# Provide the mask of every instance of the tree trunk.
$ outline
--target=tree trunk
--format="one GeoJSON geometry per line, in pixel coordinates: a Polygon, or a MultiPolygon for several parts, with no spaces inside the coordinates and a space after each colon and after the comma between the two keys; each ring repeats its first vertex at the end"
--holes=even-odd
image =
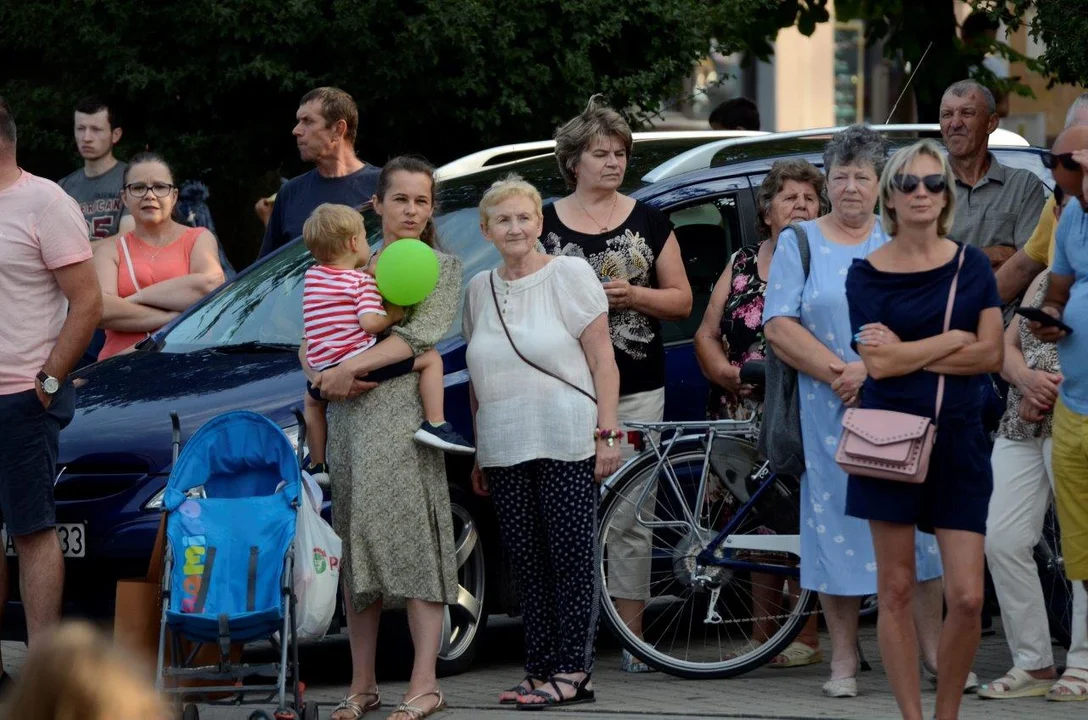
{"type": "Polygon", "coordinates": [[[954,0],[915,0],[910,11],[902,19],[902,42],[904,61],[910,62],[912,70],[918,68],[911,85],[916,102],[918,123],[938,123],[941,98],[950,84],[968,77],[967,64],[957,46],[957,24],[954,8],[954,0]],[[919,69],[919,62],[931,41],[932,45],[919,69]]]}

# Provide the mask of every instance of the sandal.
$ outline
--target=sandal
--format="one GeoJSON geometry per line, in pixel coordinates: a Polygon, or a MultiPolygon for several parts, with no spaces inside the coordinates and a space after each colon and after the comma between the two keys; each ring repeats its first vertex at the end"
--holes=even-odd
{"type": "Polygon", "coordinates": [[[504,699],[500,695],[499,704],[510,705],[517,703],[517,698],[525,695],[543,685],[545,681],[531,676],[527,674],[523,680],[518,684],[506,690],[501,694],[514,693],[517,697],[504,699]],[[524,685],[528,682],[528,688],[524,685]]]}
{"type": "Polygon", "coordinates": [[[585,688],[590,681],[591,675],[587,673],[581,680],[576,681],[554,675],[546,681],[555,691],[555,696],[541,689],[532,690],[521,698],[532,696],[543,698],[543,702],[524,701],[522,698],[517,701],[519,710],[541,710],[548,708],[595,702],[595,690],[585,688]],[[575,694],[569,697],[564,697],[560,688],[558,682],[575,688],[575,694]]]}
{"type": "Polygon", "coordinates": [[[1054,683],[1054,679],[1039,679],[1032,676],[1026,671],[1017,667],[1013,667],[1005,675],[990,683],[983,685],[978,689],[977,694],[982,699],[1006,699],[1044,696],[1054,683]]]}
{"type": "MultiPolygon", "coordinates": [[[[975,692],[979,689],[979,684],[977,674],[970,670],[964,684],[964,695],[975,692]]],[[[925,673],[929,676],[929,680],[935,688],[938,683],[938,679],[937,672],[929,667],[924,661],[923,666],[925,673]]]]}
{"type": "Polygon", "coordinates": [[[401,713],[408,715],[413,720],[422,720],[446,708],[446,703],[441,689],[433,691],[422,693],[398,704],[389,717],[401,713]],[[412,704],[420,699],[429,695],[433,695],[437,697],[437,702],[434,706],[427,710],[422,709],[412,704]]]}
{"type": "Polygon", "coordinates": [[[345,720],[358,720],[364,717],[368,712],[378,709],[381,705],[380,692],[359,692],[346,697],[331,711],[332,715],[342,710],[347,710],[353,714],[345,720]],[[374,700],[367,702],[364,706],[354,699],[362,696],[372,697],[374,700]]]}
{"type": "Polygon", "coordinates": [[[641,660],[637,658],[627,650],[622,650],[620,670],[627,673],[648,673],[657,671],[641,660]]]}
{"type": "Polygon", "coordinates": [[[1048,701],[1067,702],[1088,700],[1088,670],[1079,668],[1066,668],[1062,676],[1052,686],[1045,696],[1048,701]]]}
{"type": "Polygon", "coordinates": [[[822,652],[803,643],[795,641],[790,643],[783,651],[770,660],[768,667],[778,669],[804,666],[821,663],[823,659],[822,652]]]}

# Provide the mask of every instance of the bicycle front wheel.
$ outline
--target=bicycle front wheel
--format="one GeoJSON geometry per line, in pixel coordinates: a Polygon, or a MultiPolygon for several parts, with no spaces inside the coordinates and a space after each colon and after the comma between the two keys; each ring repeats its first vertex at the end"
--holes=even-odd
{"type": "MultiPolygon", "coordinates": [[[[626,650],[655,669],[689,679],[733,677],[765,665],[792,642],[815,610],[816,594],[799,588],[796,555],[760,550],[733,551],[733,558],[743,561],[744,569],[715,565],[701,568],[696,558],[737,513],[745,513],[732,535],[768,535],[790,531],[781,520],[783,501],[797,503],[797,494],[778,479],[761,497],[767,499],[745,509],[738,489],[757,466],[757,453],[750,443],[730,437],[715,440],[715,457],[728,459],[706,464],[705,444],[698,440],[679,442],[670,449],[662,466],[651,452],[636,462],[615,479],[602,502],[598,538],[604,620],[626,650]]],[[[797,534],[795,515],[784,522],[793,525],[792,533],[797,534]]]]}

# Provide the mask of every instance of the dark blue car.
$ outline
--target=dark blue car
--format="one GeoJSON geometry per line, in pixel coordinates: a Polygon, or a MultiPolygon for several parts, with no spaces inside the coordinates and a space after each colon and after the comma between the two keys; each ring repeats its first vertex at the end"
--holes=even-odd
{"type": "MultiPolygon", "coordinates": [[[[112,617],[116,580],[144,575],[158,522],[161,493],[170,470],[170,412],[180,414],[184,439],[217,413],[244,408],[265,414],[297,438],[294,410],[301,407],[304,380],[296,353],[302,333],[301,302],[303,274],[312,259],[298,240],[252,266],[141,345],[136,352],[97,363],[77,373],[77,416],[61,436],[56,490],[58,523],[66,558],[65,612],[96,617],[112,617]]],[[[714,284],[734,250],[757,241],[754,191],[775,159],[800,156],[819,165],[824,138],[762,139],[709,155],[702,169],[640,185],[642,174],[693,145],[693,141],[647,141],[636,146],[624,190],[662,209],[672,220],[694,294],[693,312],[687,321],[663,324],[667,353],[667,420],[703,416],[708,386],[695,361],[691,339],[700,322],[714,284]]],[[[488,504],[470,492],[471,458],[446,456],[458,551],[460,599],[449,611],[449,629],[442,652],[445,673],[468,667],[488,614],[514,612],[517,606],[500,554],[493,512],[488,504]]],[[[508,163],[448,181],[439,194],[438,228],[443,245],[465,261],[465,280],[498,264],[498,253],[479,233],[477,203],[491,182],[514,170],[540,189],[546,200],[566,193],[551,156],[508,163]]],[[[471,433],[460,319],[438,347],[444,356],[447,418],[464,434],[471,433]]],[[[1020,148],[994,151],[1002,162],[1047,176],[1035,150],[1020,148]]],[[[12,601],[3,621],[5,637],[22,636],[18,583],[11,581],[12,601]]],[[[378,220],[368,207],[363,212],[373,244],[381,237],[378,220]]]]}

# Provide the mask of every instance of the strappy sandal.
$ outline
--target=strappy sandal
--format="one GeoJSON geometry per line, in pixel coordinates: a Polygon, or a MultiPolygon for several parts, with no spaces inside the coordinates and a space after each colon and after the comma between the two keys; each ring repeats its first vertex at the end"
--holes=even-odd
{"type": "Polygon", "coordinates": [[[510,705],[517,703],[517,698],[525,695],[543,685],[545,681],[527,674],[520,683],[502,692],[505,693],[514,693],[517,697],[513,698],[503,699],[500,696],[499,704],[510,705]],[[529,687],[527,688],[521,683],[528,683],[529,687]]]}
{"type": "Polygon", "coordinates": [[[423,720],[446,708],[446,704],[442,690],[436,690],[422,693],[398,704],[389,717],[391,717],[399,713],[406,714],[413,720],[423,720]],[[437,696],[438,702],[427,711],[412,704],[420,699],[431,695],[437,696]]]}
{"type": "Polygon", "coordinates": [[[978,688],[977,694],[981,699],[1008,699],[1044,696],[1054,683],[1054,679],[1037,679],[1021,668],[1013,667],[1003,676],[978,688]]]}
{"type": "Polygon", "coordinates": [[[768,663],[768,668],[780,669],[805,666],[822,663],[823,659],[822,652],[803,643],[795,641],[791,643],[768,663]]]}
{"type": "Polygon", "coordinates": [[[595,702],[595,690],[585,688],[591,678],[590,673],[580,680],[576,681],[554,675],[546,680],[555,691],[555,696],[540,689],[532,690],[521,697],[537,696],[545,700],[542,702],[526,702],[521,699],[517,701],[519,710],[541,710],[548,708],[595,702]],[[570,697],[564,697],[558,682],[575,688],[575,693],[570,697]]]}
{"type": "Polygon", "coordinates": [[[331,712],[331,716],[342,710],[347,710],[353,714],[345,720],[358,720],[364,717],[368,712],[378,709],[381,705],[381,700],[380,693],[376,692],[361,692],[345,697],[331,712]],[[361,704],[354,699],[363,696],[371,697],[374,699],[366,704],[361,704]]]}
{"type": "Polygon", "coordinates": [[[1088,670],[1079,668],[1066,668],[1062,676],[1057,680],[1046,694],[1046,699],[1050,701],[1063,702],[1088,701],[1088,670]]]}

